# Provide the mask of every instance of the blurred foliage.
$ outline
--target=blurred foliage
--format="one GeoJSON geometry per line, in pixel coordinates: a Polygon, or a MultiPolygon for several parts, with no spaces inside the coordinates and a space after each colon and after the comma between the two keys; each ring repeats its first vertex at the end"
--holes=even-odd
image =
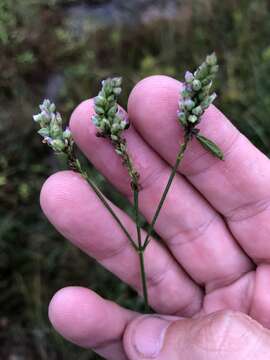
{"type": "MultiPolygon", "coordinates": [[[[207,53],[214,49],[221,60],[221,72],[217,86],[219,93],[219,106],[252,141],[266,153],[270,154],[270,127],[268,123],[270,116],[270,15],[268,0],[190,0],[174,1],[177,10],[173,17],[164,18],[160,10],[160,16],[147,17],[142,13],[135,23],[129,24],[119,21],[100,21],[91,15],[91,10],[120,1],[84,1],[0,0],[0,136],[0,323],[0,359],[99,359],[89,351],[79,349],[63,340],[51,329],[47,317],[47,308],[50,298],[57,289],[69,285],[81,285],[93,288],[102,295],[130,307],[140,307],[133,292],[90,259],[65,241],[55,232],[42,215],[38,204],[39,190],[46,177],[57,170],[59,163],[37,137],[31,119],[32,113],[36,112],[37,105],[46,94],[53,97],[63,113],[69,114],[78,103],[96,93],[99,80],[111,74],[121,74],[124,78],[125,91],[122,100],[125,105],[129,92],[136,82],[147,75],[163,73],[181,79],[185,69],[191,69],[201,61],[207,53]],[[90,15],[78,19],[79,13],[72,14],[77,4],[87,7],[90,15]]],[[[109,197],[126,209],[128,205],[95,170],[91,170],[98,183],[109,197]]]]}

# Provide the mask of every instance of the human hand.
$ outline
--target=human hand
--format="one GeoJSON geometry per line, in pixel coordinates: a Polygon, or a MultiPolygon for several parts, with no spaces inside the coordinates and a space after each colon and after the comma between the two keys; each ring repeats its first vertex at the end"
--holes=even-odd
{"type": "MultiPolygon", "coordinates": [[[[150,304],[157,314],[174,315],[161,321],[162,315],[143,318],[139,314],[124,309],[115,304],[102,299],[96,294],[87,289],[72,287],[60,290],[52,299],[49,310],[50,319],[55,328],[65,337],[80,346],[92,348],[107,359],[117,360],[126,359],[224,359],[266,359],[270,348],[270,333],[244,314],[230,312],[215,313],[223,309],[241,312],[249,315],[267,328],[270,328],[270,269],[269,214],[270,172],[269,160],[252,145],[215,107],[211,106],[206,112],[200,126],[204,134],[218,144],[225,154],[225,162],[215,159],[194,142],[189,146],[154,229],[164,239],[165,247],[153,239],[145,253],[145,260],[150,304]],[[140,355],[139,339],[148,349],[148,357],[140,355]],[[161,354],[153,357],[153,345],[161,347],[161,354]],[[157,339],[159,330],[163,334],[164,344],[157,339]]],[[[66,171],[55,174],[46,181],[41,192],[41,205],[45,214],[56,228],[67,238],[141,293],[138,256],[119,228],[84,180],[78,174],[66,171]]],[[[178,149],[182,133],[176,119],[177,105],[180,83],[168,77],[156,76],[143,80],[135,87],[130,96],[128,110],[133,125],[125,134],[129,149],[136,167],[141,175],[140,210],[150,222],[167,180],[178,149]]],[[[129,180],[119,158],[108,142],[95,136],[95,129],[90,120],[94,105],[90,99],[78,106],[72,115],[70,126],[76,143],[95,166],[124,194],[131,200],[129,180]]],[[[115,210],[130,233],[135,235],[135,226],[129,217],[114,205],[115,210]]]]}

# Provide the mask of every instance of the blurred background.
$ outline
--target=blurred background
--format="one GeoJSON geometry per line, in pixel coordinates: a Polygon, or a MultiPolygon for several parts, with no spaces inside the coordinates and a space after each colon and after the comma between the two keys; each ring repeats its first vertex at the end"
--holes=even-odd
{"type": "MultiPolygon", "coordinates": [[[[83,100],[96,94],[100,79],[113,74],[124,76],[124,91],[121,101],[125,105],[129,91],[140,78],[153,74],[165,74],[182,80],[185,69],[192,69],[204,59],[205,55],[215,49],[220,60],[221,69],[217,84],[219,96],[218,105],[257,146],[270,155],[270,0],[108,0],[101,1],[35,0],[0,0],[0,345],[0,360],[61,359],[101,359],[90,351],[77,348],[64,340],[52,330],[47,317],[47,307],[50,299],[56,290],[66,285],[79,285],[90,287],[103,296],[131,308],[140,308],[141,304],[131,289],[127,287],[58,235],[42,214],[39,205],[39,192],[42,184],[48,176],[64,166],[41,142],[31,118],[44,97],[48,97],[56,102],[59,109],[67,120],[75,106],[83,100]]],[[[128,205],[102,177],[91,167],[92,175],[107,195],[130,212],[128,205]]]]}

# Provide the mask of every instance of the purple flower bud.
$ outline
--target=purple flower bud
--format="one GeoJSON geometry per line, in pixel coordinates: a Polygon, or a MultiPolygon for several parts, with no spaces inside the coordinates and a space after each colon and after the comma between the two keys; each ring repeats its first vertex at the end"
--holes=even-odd
{"type": "Polygon", "coordinates": [[[192,82],[194,78],[193,74],[189,71],[186,71],[185,76],[185,81],[186,83],[190,83],[192,82]]]}
{"type": "Polygon", "coordinates": [[[49,144],[49,146],[52,142],[53,141],[51,137],[47,136],[45,138],[44,136],[43,142],[49,144]]]}
{"type": "Polygon", "coordinates": [[[118,107],[118,110],[117,115],[124,121],[125,121],[127,126],[129,126],[129,119],[126,113],[127,112],[124,112],[122,108],[118,107]]]}
{"type": "Polygon", "coordinates": [[[70,127],[66,127],[64,132],[63,133],[63,139],[70,140],[72,136],[71,133],[70,129],[68,128],[70,127]]]}
{"type": "Polygon", "coordinates": [[[191,95],[193,91],[192,87],[192,84],[187,84],[185,88],[187,92],[189,92],[191,95]]]}
{"type": "Polygon", "coordinates": [[[193,107],[194,109],[195,103],[194,101],[190,99],[186,99],[183,103],[183,106],[188,110],[192,110],[193,107]]]}

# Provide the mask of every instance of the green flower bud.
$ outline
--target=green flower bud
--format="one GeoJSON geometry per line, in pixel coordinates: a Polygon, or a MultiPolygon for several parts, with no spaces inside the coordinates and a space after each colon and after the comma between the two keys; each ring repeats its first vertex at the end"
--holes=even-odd
{"type": "Polygon", "coordinates": [[[41,118],[41,122],[46,122],[47,124],[50,120],[52,115],[53,117],[54,115],[55,114],[51,114],[45,110],[42,110],[41,114],[40,112],[41,118]]]}
{"type": "Polygon", "coordinates": [[[105,135],[105,133],[108,134],[111,132],[111,125],[110,121],[106,118],[102,118],[102,119],[99,125],[100,131],[101,129],[104,133],[105,135]]]}
{"type": "Polygon", "coordinates": [[[195,79],[195,80],[192,81],[192,87],[194,91],[199,91],[201,89],[202,85],[200,81],[200,80],[195,79]]]}
{"type": "Polygon", "coordinates": [[[122,83],[122,78],[120,77],[116,77],[112,79],[112,83],[113,87],[121,87],[122,83]]]}
{"type": "Polygon", "coordinates": [[[58,125],[62,127],[62,118],[60,114],[60,113],[57,112],[55,116],[55,119],[58,124],[58,125]]]}
{"type": "Polygon", "coordinates": [[[105,97],[104,97],[100,95],[98,95],[98,96],[94,98],[94,101],[95,105],[102,107],[106,105],[106,101],[105,97]]]}
{"type": "Polygon", "coordinates": [[[107,97],[107,102],[110,103],[114,103],[115,101],[115,94],[113,94],[107,97]]]}
{"type": "Polygon", "coordinates": [[[51,103],[48,107],[48,108],[51,113],[55,112],[56,108],[55,104],[53,103],[51,103]]]}
{"type": "Polygon", "coordinates": [[[206,63],[204,61],[204,64],[203,62],[195,72],[194,74],[196,79],[200,80],[205,78],[208,74],[208,67],[206,63]]]}
{"type": "Polygon", "coordinates": [[[42,136],[43,137],[49,137],[50,133],[48,128],[40,128],[42,129],[38,130],[38,134],[42,136]]]}
{"type": "Polygon", "coordinates": [[[122,130],[124,130],[128,128],[129,126],[129,125],[126,121],[122,120],[124,121],[121,121],[120,126],[122,130]]]}
{"type": "Polygon", "coordinates": [[[121,143],[120,145],[120,149],[123,153],[126,149],[125,148],[125,145],[121,143]]]}
{"type": "Polygon", "coordinates": [[[218,94],[214,93],[213,94],[207,97],[201,104],[201,105],[203,109],[207,109],[212,103],[215,99],[216,99],[217,95],[218,94]]]}
{"type": "Polygon", "coordinates": [[[113,93],[117,96],[121,94],[122,89],[119,87],[117,87],[113,89],[113,93]]]}
{"type": "Polygon", "coordinates": [[[114,116],[113,121],[113,123],[120,124],[122,121],[123,120],[122,117],[119,116],[117,112],[114,116]]]}
{"type": "Polygon", "coordinates": [[[33,120],[36,122],[40,122],[43,118],[42,114],[40,113],[38,114],[37,114],[33,116],[33,120]]]}
{"type": "Polygon", "coordinates": [[[191,92],[189,91],[185,88],[181,93],[182,98],[185,99],[190,97],[191,96],[191,92]]]}
{"type": "Polygon", "coordinates": [[[107,79],[107,80],[102,81],[103,90],[105,94],[105,97],[110,95],[113,89],[112,85],[111,84],[111,79],[107,79]]]}
{"type": "Polygon", "coordinates": [[[215,66],[217,63],[217,58],[215,53],[211,53],[213,54],[207,56],[206,59],[206,64],[210,66],[215,66]]]}
{"type": "MultiPolygon", "coordinates": [[[[118,136],[117,136],[113,134],[111,134],[111,138],[113,141],[117,141],[118,140],[118,136]]],[[[117,149],[116,151],[118,154],[119,155],[123,154],[119,151],[117,149]]]]}
{"type": "Polygon", "coordinates": [[[188,119],[189,122],[194,124],[195,123],[198,121],[198,117],[195,115],[190,115],[189,114],[188,119]]]}
{"type": "Polygon", "coordinates": [[[198,106],[193,109],[192,110],[192,114],[197,115],[195,116],[199,116],[202,115],[203,111],[202,107],[200,106],[198,106]]]}
{"type": "Polygon", "coordinates": [[[108,116],[113,116],[117,113],[118,107],[117,103],[116,105],[115,103],[108,111],[108,116]]]}
{"type": "Polygon", "coordinates": [[[95,110],[96,114],[101,115],[103,115],[105,111],[103,108],[104,107],[99,106],[95,106],[95,110]]]}
{"type": "Polygon", "coordinates": [[[207,86],[210,87],[212,86],[212,81],[214,77],[213,75],[211,75],[207,76],[205,79],[204,78],[201,82],[204,88],[205,87],[207,86]]]}
{"type": "Polygon", "coordinates": [[[52,143],[51,141],[50,145],[53,149],[54,151],[58,152],[62,152],[65,148],[65,144],[62,140],[58,139],[54,139],[56,140],[52,140],[52,143]]]}
{"type": "Polygon", "coordinates": [[[50,100],[46,99],[45,98],[43,102],[39,107],[41,111],[48,111],[51,104],[50,100]]]}
{"type": "Polygon", "coordinates": [[[210,72],[212,74],[216,74],[217,73],[219,69],[219,65],[215,65],[211,67],[210,72]]]}
{"type": "Polygon", "coordinates": [[[116,149],[115,148],[116,153],[120,156],[124,155],[123,154],[120,150],[116,149]]]}
{"type": "Polygon", "coordinates": [[[103,118],[102,122],[106,125],[104,126],[110,127],[111,125],[110,121],[106,118],[103,118]]]}
{"type": "Polygon", "coordinates": [[[113,134],[117,134],[121,128],[120,124],[113,124],[111,128],[112,135],[113,134]]]}
{"type": "Polygon", "coordinates": [[[53,139],[55,139],[61,136],[62,134],[62,129],[57,122],[55,118],[51,121],[49,129],[50,135],[53,139]]]}
{"type": "Polygon", "coordinates": [[[212,85],[212,81],[209,82],[211,83],[209,83],[202,88],[198,95],[198,97],[200,101],[204,101],[209,95],[209,93],[211,89],[212,85]]]}
{"type": "Polygon", "coordinates": [[[180,111],[178,114],[178,118],[180,122],[184,127],[187,126],[187,118],[185,113],[180,111]]]}

